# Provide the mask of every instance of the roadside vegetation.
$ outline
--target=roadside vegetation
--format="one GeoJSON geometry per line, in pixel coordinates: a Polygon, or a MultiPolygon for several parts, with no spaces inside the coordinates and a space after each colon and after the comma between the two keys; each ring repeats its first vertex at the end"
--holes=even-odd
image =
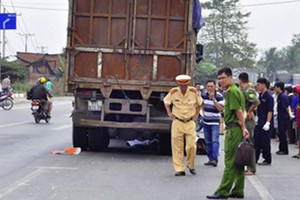
{"type": "Polygon", "coordinates": [[[281,49],[275,47],[263,50],[263,54],[258,55],[257,45],[248,39],[248,19],[252,12],[243,12],[240,6],[240,0],[217,0],[215,1],[209,1],[202,3],[203,12],[208,13],[204,18],[205,26],[200,31],[198,35],[198,42],[204,45],[203,60],[196,67],[196,72],[195,76],[196,82],[206,83],[203,77],[212,78],[212,73],[225,66],[228,66],[234,68],[245,68],[250,69],[266,77],[270,77],[277,72],[275,70],[285,70],[292,74],[293,73],[300,73],[300,33],[296,33],[294,34],[290,45],[281,49]]]}
{"type": "MultiPolygon", "coordinates": [[[[1,66],[1,79],[2,81],[5,77],[10,76],[11,82],[11,86],[13,89],[15,93],[23,93],[29,90],[36,82],[37,81],[33,81],[29,80],[28,75],[29,74],[26,68],[25,68],[16,60],[12,61],[4,60],[6,59],[2,59],[0,60],[1,66]]],[[[60,74],[60,78],[58,80],[54,80],[53,83],[53,92],[54,96],[62,96],[69,95],[64,93],[63,89],[64,83],[64,79],[62,71],[60,74]]]]}

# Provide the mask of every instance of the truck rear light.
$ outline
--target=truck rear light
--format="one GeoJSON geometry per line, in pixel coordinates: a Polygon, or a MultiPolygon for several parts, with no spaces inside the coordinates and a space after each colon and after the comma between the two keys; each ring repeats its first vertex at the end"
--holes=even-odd
{"type": "Polygon", "coordinates": [[[94,91],[89,90],[85,90],[87,91],[78,91],[76,95],[82,97],[91,97],[92,96],[92,92],[94,91]]]}

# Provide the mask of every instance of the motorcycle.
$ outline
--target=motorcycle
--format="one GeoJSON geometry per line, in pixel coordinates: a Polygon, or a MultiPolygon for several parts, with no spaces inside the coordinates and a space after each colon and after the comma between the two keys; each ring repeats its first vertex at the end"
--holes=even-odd
{"type": "Polygon", "coordinates": [[[13,95],[12,91],[9,91],[5,93],[1,93],[0,96],[0,105],[4,110],[8,110],[12,109],[12,108],[14,104],[13,99],[12,95],[13,97],[13,95]]]}
{"type": "Polygon", "coordinates": [[[32,114],[34,118],[34,119],[37,124],[40,123],[41,120],[45,120],[46,123],[49,123],[50,119],[50,115],[49,117],[47,110],[44,107],[44,106],[40,100],[34,99],[33,98],[31,106],[32,114]]]}

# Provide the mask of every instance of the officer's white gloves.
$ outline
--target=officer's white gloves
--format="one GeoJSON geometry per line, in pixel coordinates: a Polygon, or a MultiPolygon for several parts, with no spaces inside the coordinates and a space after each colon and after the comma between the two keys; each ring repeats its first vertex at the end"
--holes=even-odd
{"type": "Polygon", "coordinates": [[[266,131],[268,131],[270,128],[270,122],[266,122],[264,126],[263,125],[263,130],[266,131]]]}
{"type": "Polygon", "coordinates": [[[294,113],[290,112],[289,111],[289,115],[290,119],[294,119],[295,117],[294,113]]]}

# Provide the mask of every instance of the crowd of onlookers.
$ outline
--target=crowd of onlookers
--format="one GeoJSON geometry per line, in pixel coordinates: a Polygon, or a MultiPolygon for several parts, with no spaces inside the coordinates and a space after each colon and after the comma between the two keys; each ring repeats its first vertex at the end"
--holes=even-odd
{"type": "MultiPolygon", "coordinates": [[[[272,85],[270,83],[266,78],[259,78],[256,83],[252,83],[249,81],[248,74],[244,72],[240,74],[237,85],[245,94],[246,103],[249,101],[248,109],[246,104],[247,115],[246,124],[250,117],[248,110],[252,105],[251,100],[247,95],[251,95],[246,88],[252,88],[256,97],[252,99],[258,99],[258,103],[255,107],[253,103],[252,112],[254,116],[254,130],[250,130],[251,138],[256,148],[255,163],[261,165],[270,165],[272,161],[271,156],[271,146],[270,142],[272,138],[279,143],[277,155],[289,155],[289,145],[297,145],[299,149],[298,154],[291,156],[294,158],[300,159],[300,145],[299,141],[300,137],[300,85],[296,85],[286,84],[282,82],[277,82],[272,85]],[[264,159],[262,163],[257,163],[261,152],[264,159]],[[297,115],[297,109],[299,109],[298,116],[297,115]]],[[[210,111],[205,113],[210,119],[212,108],[210,107],[215,105],[209,96],[210,92],[223,95],[225,100],[226,90],[222,89],[218,83],[212,80],[208,80],[204,86],[198,83],[195,86],[204,100],[204,104],[203,108],[210,111]],[[214,90],[210,89],[215,86],[214,90]]],[[[209,137],[208,135],[216,135],[211,132],[209,134],[207,127],[204,131],[205,139],[206,139],[209,162],[204,164],[208,165],[217,166],[217,160],[215,151],[218,151],[219,142],[216,136],[209,137]],[[212,149],[217,148],[217,150],[212,149]]],[[[213,112],[220,112],[221,116],[217,128],[219,128],[219,134],[224,134],[224,122],[221,110],[216,108],[213,112]]],[[[250,172],[246,171],[246,175],[250,175],[254,174],[256,170],[255,169],[250,172]]],[[[224,106],[223,98],[219,98],[220,105],[224,106]]],[[[248,130],[253,128],[248,126],[248,130]]],[[[213,124],[208,122],[205,124],[213,124]]]]}

